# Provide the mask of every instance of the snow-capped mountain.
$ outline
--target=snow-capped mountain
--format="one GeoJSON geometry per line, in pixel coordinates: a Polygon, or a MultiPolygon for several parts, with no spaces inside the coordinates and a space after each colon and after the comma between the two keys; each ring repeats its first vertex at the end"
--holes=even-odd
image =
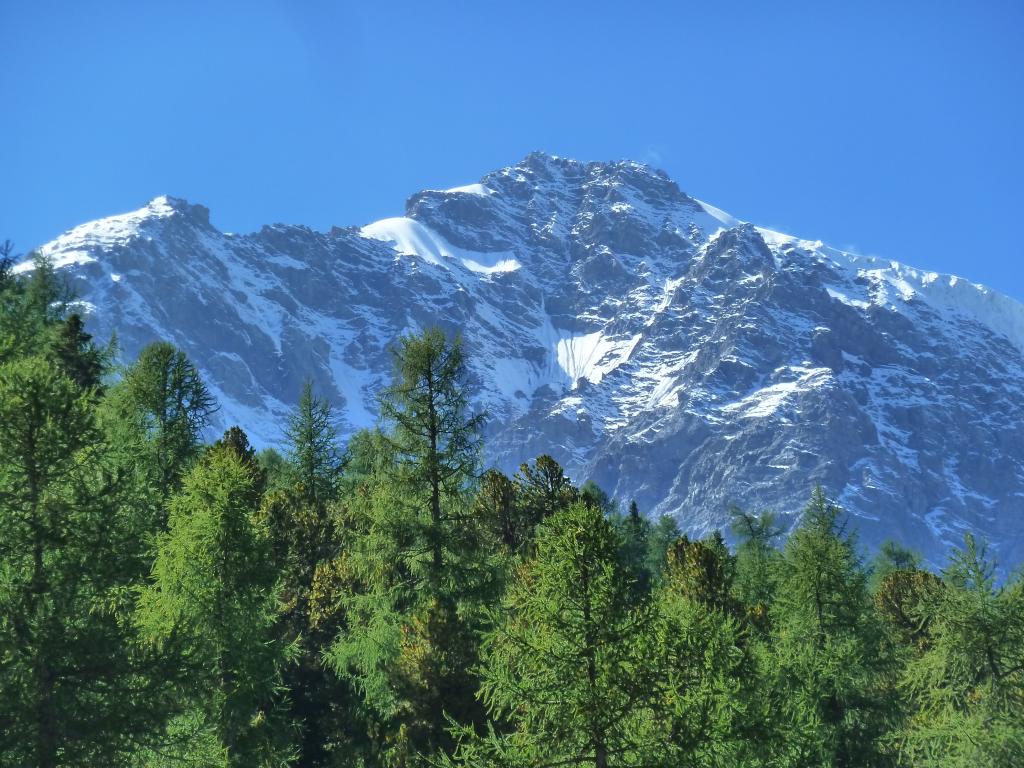
{"type": "Polygon", "coordinates": [[[481,403],[490,412],[487,461],[508,470],[544,451],[555,456],[578,481],[590,477],[621,500],[633,498],[650,514],[672,513],[697,534],[723,525],[730,504],[793,514],[819,482],[850,511],[868,545],[890,536],[918,547],[936,564],[968,529],[988,539],[1005,565],[1024,561],[1024,305],[969,281],[858,256],[744,223],[683,193],[664,173],[633,162],[584,163],[536,153],[467,187],[419,192],[408,199],[405,216],[323,233],[301,226],[272,225],[246,236],[220,232],[204,207],[161,196],[139,211],[82,225],[39,249],[69,272],[99,338],[116,331],[126,359],[158,337],[177,343],[198,364],[221,405],[217,428],[240,423],[258,446],[279,442],[284,418],[308,375],[341,413],[343,433],[374,423],[375,392],[390,374],[389,344],[404,330],[434,324],[463,333],[481,403]]]}

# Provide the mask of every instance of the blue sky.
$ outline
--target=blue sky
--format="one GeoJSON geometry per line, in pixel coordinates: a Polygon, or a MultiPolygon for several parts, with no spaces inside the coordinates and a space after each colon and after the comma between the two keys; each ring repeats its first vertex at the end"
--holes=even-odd
{"type": "Polygon", "coordinates": [[[468,183],[537,149],[586,160],[633,158],[664,168],[689,193],[755,223],[934,270],[960,274],[1024,300],[1022,213],[1024,203],[1024,3],[1017,2],[618,2],[406,2],[336,3],[282,0],[153,3],[4,0],[0,5],[0,236],[28,249],[83,221],[136,208],[158,194],[174,194],[210,206],[214,223],[226,231],[249,231],[269,222],[303,223],[321,229],[401,214],[406,197],[419,189],[468,183]]]}

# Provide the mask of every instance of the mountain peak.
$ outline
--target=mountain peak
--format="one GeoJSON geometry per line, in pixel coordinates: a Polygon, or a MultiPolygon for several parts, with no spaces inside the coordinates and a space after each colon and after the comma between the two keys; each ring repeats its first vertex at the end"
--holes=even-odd
{"type": "MultiPolygon", "coordinates": [[[[187,226],[212,231],[208,208],[172,196],[162,195],[154,198],[142,208],[85,223],[67,231],[54,240],[38,248],[39,254],[52,260],[56,267],[68,267],[86,264],[95,261],[95,253],[115,247],[124,247],[139,239],[150,239],[161,236],[168,222],[183,222],[187,226]]],[[[17,266],[20,271],[32,269],[31,260],[17,266]]]]}
{"type": "Polygon", "coordinates": [[[534,150],[527,154],[523,159],[516,163],[516,167],[539,168],[581,166],[585,164],[577,160],[562,157],[539,150],[534,150]]]}
{"type": "Polygon", "coordinates": [[[217,429],[240,423],[256,445],[276,444],[304,378],[339,408],[342,436],[375,423],[375,397],[391,372],[390,343],[409,328],[435,325],[464,334],[478,402],[492,414],[487,461],[509,471],[540,453],[550,453],[578,480],[592,479],[619,499],[635,498],[644,511],[677,515],[687,530],[700,535],[721,526],[730,505],[798,514],[812,485],[820,482],[856,517],[865,541],[876,544],[895,530],[936,564],[966,529],[998,544],[1005,563],[1024,562],[1024,416],[1024,306],[969,282],[844,253],[824,245],[743,223],[684,194],[664,172],[634,161],[582,162],[535,151],[515,164],[484,175],[476,184],[417,193],[404,216],[320,236],[304,228],[278,225],[235,237],[217,237],[205,208],[171,196],[157,197],[141,210],[83,225],[44,247],[58,265],[71,268],[81,298],[97,307],[90,319],[99,338],[116,331],[128,360],[154,338],[173,339],[196,362],[220,403],[217,429]]]}
{"type": "Polygon", "coordinates": [[[191,221],[203,227],[211,227],[209,209],[205,206],[198,204],[193,204],[183,198],[167,195],[161,195],[152,199],[143,210],[147,211],[153,216],[160,218],[176,215],[184,216],[191,221]]]}

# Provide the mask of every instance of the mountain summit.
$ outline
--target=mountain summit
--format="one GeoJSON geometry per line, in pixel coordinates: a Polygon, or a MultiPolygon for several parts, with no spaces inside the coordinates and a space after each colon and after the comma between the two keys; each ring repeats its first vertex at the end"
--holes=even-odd
{"type": "Polygon", "coordinates": [[[404,330],[435,324],[464,335],[480,402],[489,412],[487,461],[508,470],[541,452],[551,453],[578,480],[590,478],[621,500],[633,498],[650,514],[673,513],[690,532],[702,533],[725,524],[730,505],[794,514],[818,482],[850,512],[868,545],[890,536],[911,544],[937,564],[967,530],[987,538],[1005,565],[1024,561],[1024,305],[962,279],[859,256],[742,222],[689,196],[662,172],[634,162],[586,163],[533,153],[515,165],[489,174],[473,185],[413,194],[402,217],[321,233],[302,226],[272,225],[248,235],[224,234],[211,225],[208,209],[169,197],[157,198],[141,210],[79,226],[39,250],[68,272],[99,337],[116,331],[127,359],[156,338],[172,340],[198,364],[221,405],[216,428],[242,424],[256,444],[275,444],[305,376],[337,406],[344,434],[375,422],[375,393],[391,372],[387,346],[404,330]]]}

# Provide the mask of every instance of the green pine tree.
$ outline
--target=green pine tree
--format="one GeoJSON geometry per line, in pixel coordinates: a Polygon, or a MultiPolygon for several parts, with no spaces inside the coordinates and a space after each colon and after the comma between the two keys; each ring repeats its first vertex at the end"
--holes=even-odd
{"type": "Polygon", "coordinates": [[[496,626],[485,638],[481,694],[494,723],[483,737],[470,726],[458,729],[461,742],[455,757],[441,761],[442,765],[479,766],[614,766],[647,764],[644,757],[656,749],[659,737],[645,709],[651,693],[652,660],[641,653],[651,645],[643,639],[650,631],[652,618],[648,604],[636,605],[629,573],[621,559],[621,540],[601,510],[579,501],[552,515],[538,530],[535,556],[524,564],[494,618],[496,626]]]}
{"type": "Polygon", "coordinates": [[[579,498],[600,509],[608,516],[616,518],[619,514],[618,502],[613,498],[593,480],[589,479],[579,488],[579,498]]]}
{"type": "Polygon", "coordinates": [[[0,363],[12,361],[18,358],[38,354],[40,350],[52,344],[56,329],[66,314],[72,294],[64,279],[53,266],[52,261],[38,254],[33,254],[33,269],[26,273],[12,274],[9,263],[4,269],[0,281],[0,363]]]}
{"type": "Polygon", "coordinates": [[[0,681],[0,764],[41,766],[110,765],[122,762],[136,746],[151,744],[172,704],[165,696],[176,682],[172,671],[138,645],[129,620],[131,589],[141,574],[144,529],[94,420],[92,397],[45,358],[31,357],[0,365],[0,681]]]}
{"type": "Polygon", "coordinates": [[[341,629],[341,614],[331,609],[343,598],[332,579],[342,547],[334,506],[338,496],[341,478],[339,453],[329,405],[315,396],[308,381],[290,419],[286,437],[288,458],[279,487],[266,495],[260,513],[270,528],[274,558],[280,573],[280,607],[279,632],[296,647],[296,660],[284,673],[284,682],[290,693],[290,712],[298,730],[298,766],[318,767],[336,764],[340,753],[350,748],[356,735],[350,726],[353,694],[350,686],[340,679],[324,660],[323,652],[341,629]]]}
{"type": "Polygon", "coordinates": [[[108,355],[93,343],[92,336],[85,331],[83,321],[77,313],[73,313],[57,325],[55,337],[52,343],[53,353],[62,371],[80,387],[87,390],[98,390],[102,383],[102,377],[109,365],[108,355]]]}
{"type": "MultiPolygon", "coordinates": [[[[168,531],[159,536],[151,583],[139,596],[138,622],[146,637],[157,645],[186,640],[194,677],[190,689],[194,709],[189,717],[199,723],[198,738],[184,746],[182,758],[220,760],[231,766],[268,766],[288,764],[291,755],[290,734],[283,717],[281,672],[294,656],[293,649],[276,637],[277,610],[276,573],[272,564],[269,533],[257,516],[258,491],[256,473],[232,448],[224,446],[208,450],[184,478],[181,490],[171,498],[168,531]],[[193,750],[215,744],[213,755],[196,755],[193,750]]],[[[182,719],[174,725],[184,728],[182,719]]]]}
{"type": "Polygon", "coordinates": [[[670,515],[661,515],[651,526],[647,539],[647,551],[645,559],[646,570],[651,574],[652,583],[656,583],[662,578],[667,562],[667,554],[672,545],[681,535],[681,529],[676,518],[670,515]]]}
{"type": "Polygon", "coordinates": [[[521,514],[522,509],[518,502],[516,485],[504,473],[490,468],[481,478],[474,502],[474,509],[496,540],[510,553],[516,553],[532,538],[533,530],[527,518],[521,514]]]}
{"type": "Polygon", "coordinates": [[[341,463],[337,448],[337,435],[333,424],[329,403],[315,395],[311,381],[307,380],[303,386],[297,406],[290,416],[286,433],[287,452],[294,476],[307,503],[324,506],[335,497],[341,463]]]}
{"type": "Polygon", "coordinates": [[[733,591],[739,601],[746,606],[752,625],[760,631],[766,631],[769,619],[769,608],[775,599],[781,554],[774,546],[782,531],[776,521],[775,515],[769,512],[757,516],[734,507],[730,512],[731,529],[737,540],[735,574],[733,591]]]}
{"type": "Polygon", "coordinates": [[[570,504],[578,498],[578,492],[566,475],[563,468],[549,455],[543,454],[535,459],[532,465],[527,463],[521,465],[513,480],[517,502],[517,512],[522,521],[521,528],[532,531],[539,524],[570,504]]]}
{"type": "Polygon", "coordinates": [[[471,498],[476,476],[482,415],[470,413],[466,392],[466,366],[461,344],[435,329],[401,338],[395,350],[395,377],[381,396],[381,413],[390,430],[377,436],[385,444],[374,450],[347,501],[347,514],[354,536],[347,562],[358,584],[345,604],[347,626],[330,654],[337,669],[361,688],[367,708],[383,736],[381,748],[385,764],[406,765],[418,754],[451,747],[444,713],[466,720],[482,717],[474,698],[477,631],[484,601],[496,582],[494,563],[482,544],[489,540],[482,520],[472,513],[471,498]]]}
{"type": "Polygon", "coordinates": [[[128,367],[121,382],[112,390],[106,410],[106,422],[118,442],[130,449],[140,469],[148,476],[160,498],[165,499],[179,487],[181,478],[200,452],[202,432],[216,408],[215,402],[196,368],[180,350],[165,342],[157,342],[144,348],[135,363],[128,367]]]}
{"type": "Polygon", "coordinates": [[[470,414],[466,391],[466,365],[461,341],[457,337],[450,342],[440,329],[429,329],[422,334],[401,336],[395,351],[395,375],[393,383],[383,392],[381,399],[381,417],[395,426],[390,436],[397,460],[397,471],[394,480],[422,500],[429,560],[425,575],[435,593],[440,591],[445,569],[445,530],[452,521],[452,515],[462,513],[446,507],[446,501],[460,498],[467,486],[475,477],[480,449],[479,435],[484,419],[483,414],[470,414]]]}
{"type": "Polygon", "coordinates": [[[780,561],[776,596],[771,611],[774,686],[784,715],[779,723],[782,752],[779,764],[797,766],[882,766],[893,762],[883,744],[892,719],[895,700],[893,660],[867,588],[867,574],[859,558],[855,538],[845,532],[841,509],[832,504],[818,487],[806,509],[802,523],[788,539],[780,561]]]}
{"type": "Polygon", "coordinates": [[[760,744],[769,737],[767,708],[743,607],[733,596],[736,562],[718,534],[699,542],[680,537],[670,550],[665,573],[655,593],[656,618],[652,654],[656,660],[658,698],[652,722],[662,735],[645,764],[672,766],[759,766],[765,753],[760,744]]]}
{"type": "Polygon", "coordinates": [[[1007,768],[1018,765],[1024,752],[1024,584],[1019,576],[1006,585],[997,585],[993,575],[995,569],[982,548],[967,534],[963,550],[957,552],[943,574],[943,583],[919,591],[920,599],[913,615],[926,617],[920,653],[910,660],[903,683],[909,699],[909,718],[898,742],[909,764],[926,768],[1007,768]]]}
{"type": "Polygon", "coordinates": [[[637,593],[643,595],[650,591],[653,579],[653,574],[648,565],[648,553],[650,546],[651,525],[649,521],[641,515],[639,508],[635,500],[631,500],[626,515],[616,521],[623,541],[623,558],[634,577],[637,593]]]}
{"type": "Polygon", "coordinates": [[[870,569],[869,590],[874,594],[888,575],[897,571],[915,571],[921,569],[922,561],[921,556],[915,552],[888,538],[883,542],[871,563],[870,569]]]}

